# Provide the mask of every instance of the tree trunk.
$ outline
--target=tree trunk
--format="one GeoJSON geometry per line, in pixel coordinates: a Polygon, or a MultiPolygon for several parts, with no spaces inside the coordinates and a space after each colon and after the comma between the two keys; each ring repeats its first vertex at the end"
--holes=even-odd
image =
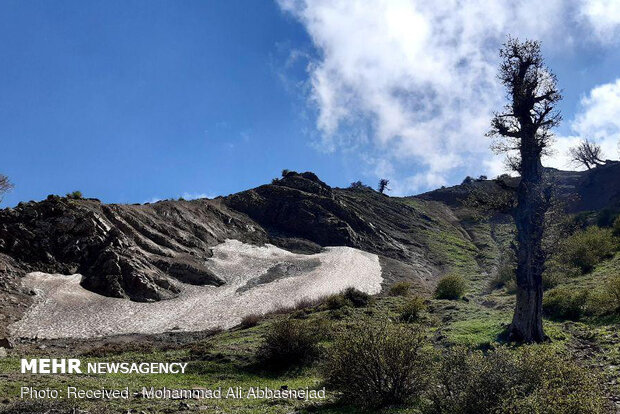
{"type": "Polygon", "coordinates": [[[543,170],[540,158],[540,153],[535,149],[535,145],[527,144],[521,147],[521,180],[517,192],[518,201],[515,217],[518,244],[516,277],[517,281],[516,307],[509,334],[510,340],[529,343],[545,341],[547,338],[543,331],[542,318],[542,299],[543,295],[542,280],[542,275],[544,268],[544,255],[542,247],[542,243],[546,205],[543,188],[543,170]]]}

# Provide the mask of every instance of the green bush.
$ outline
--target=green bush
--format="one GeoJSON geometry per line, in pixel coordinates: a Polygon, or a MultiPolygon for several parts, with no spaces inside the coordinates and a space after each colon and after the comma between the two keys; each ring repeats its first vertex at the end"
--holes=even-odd
{"type": "Polygon", "coordinates": [[[347,287],[342,293],[343,297],[349,301],[354,307],[362,307],[366,306],[370,304],[372,299],[370,295],[357,289],[352,287],[347,287]]]}
{"type": "Polygon", "coordinates": [[[616,313],[620,313],[620,275],[615,275],[608,279],[605,285],[605,291],[609,296],[611,300],[612,305],[616,313]]]}
{"type": "Polygon", "coordinates": [[[464,294],[465,290],[465,281],[463,277],[457,274],[452,273],[445,276],[440,279],[435,290],[435,294],[436,298],[441,299],[452,299],[450,300],[458,299],[464,294]]]}
{"type": "Polygon", "coordinates": [[[431,403],[425,412],[435,414],[485,414],[498,413],[515,414],[520,413],[553,414],[567,413],[596,414],[607,412],[609,405],[605,399],[599,379],[596,374],[574,363],[570,359],[547,346],[534,345],[522,347],[514,351],[502,347],[485,355],[479,351],[469,351],[463,348],[451,348],[444,353],[436,373],[436,384],[431,389],[430,397],[431,403]]]}
{"type": "Polygon", "coordinates": [[[551,289],[544,295],[543,302],[543,312],[552,318],[576,320],[583,316],[588,298],[589,292],[583,289],[577,289],[565,287],[551,289]]]}
{"type": "Polygon", "coordinates": [[[83,196],[81,192],[82,191],[75,191],[66,194],[66,197],[70,199],[83,199],[83,196]]]}
{"type": "Polygon", "coordinates": [[[407,301],[403,307],[400,315],[400,319],[405,322],[415,322],[419,320],[421,314],[426,308],[426,306],[424,298],[418,296],[414,296],[407,301]]]}
{"type": "Polygon", "coordinates": [[[543,288],[544,290],[548,290],[556,287],[564,280],[563,273],[554,269],[549,268],[543,272],[542,278],[543,288]]]}
{"type": "Polygon", "coordinates": [[[420,400],[429,386],[432,376],[431,354],[427,347],[424,333],[418,326],[394,324],[382,320],[376,321],[365,319],[338,333],[335,341],[329,352],[323,369],[327,384],[334,390],[340,392],[344,401],[367,408],[406,403],[414,403],[420,400]]]}
{"type": "Polygon", "coordinates": [[[286,319],[272,324],[263,336],[263,340],[257,352],[257,359],[264,367],[273,370],[279,370],[295,366],[307,364],[317,357],[319,352],[319,342],[321,338],[314,329],[302,321],[289,319],[286,319]]]}
{"type": "Polygon", "coordinates": [[[351,302],[347,299],[341,294],[333,294],[324,299],[324,304],[327,309],[333,310],[342,308],[346,306],[352,306],[351,302]]]}
{"type": "Polygon", "coordinates": [[[392,296],[406,296],[408,295],[410,291],[412,286],[410,282],[402,281],[400,282],[395,283],[390,287],[389,291],[389,295],[392,296]]]}
{"type": "Polygon", "coordinates": [[[499,262],[496,270],[496,274],[491,283],[491,288],[500,288],[505,287],[515,280],[516,264],[516,258],[513,250],[509,248],[504,248],[500,253],[499,258],[499,262]]]}
{"type": "Polygon", "coordinates": [[[604,259],[612,255],[616,247],[616,242],[613,237],[612,229],[602,229],[596,226],[591,226],[584,230],[578,231],[564,241],[560,249],[559,261],[581,269],[582,273],[590,272],[596,265],[604,259]]]}
{"type": "Polygon", "coordinates": [[[613,228],[613,232],[614,236],[619,237],[620,237],[620,216],[614,221],[613,228]]]}

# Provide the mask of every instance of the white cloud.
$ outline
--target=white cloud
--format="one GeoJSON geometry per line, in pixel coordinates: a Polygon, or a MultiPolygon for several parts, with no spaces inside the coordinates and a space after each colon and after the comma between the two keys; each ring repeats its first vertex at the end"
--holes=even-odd
{"type": "Polygon", "coordinates": [[[587,96],[583,97],[581,101],[582,111],[575,118],[572,124],[573,129],[581,135],[599,141],[603,141],[610,137],[616,139],[620,139],[620,77],[615,82],[606,84],[593,88],[587,96]]]}
{"type": "MultiPolygon", "coordinates": [[[[322,135],[322,147],[329,150],[351,145],[350,129],[371,125],[368,137],[377,163],[377,175],[392,161],[412,160],[422,171],[410,177],[400,177],[399,186],[406,192],[444,183],[455,169],[491,174],[501,171],[500,165],[489,151],[489,140],[483,136],[488,128],[492,110],[502,106],[505,94],[496,80],[499,47],[508,33],[524,38],[538,38],[549,44],[570,44],[573,40],[571,19],[583,19],[585,15],[590,23],[599,19],[597,13],[581,11],[574,2],[555,0],[542,1],[536,0],[513,1],[452,0],[429,2],[418,0],[279,0],[281,8],[296,17],[305,27],[321,56],[309,63],[310,100],[317,110],[317,127],[322,135]]],[[[590,7],[594,1],[584,1],[579,7],[590,7]]]]}
{"type": "Polygon", "coordinates": [[[181,196],[183,199],[188,200],[192,200],[204,198],[215,198],[216,196],[212,194],[202,193],[196,193],[184,192],[181,196]]]}
{"type": "Polygon", "coordinates": [[[590,28],[600,41],[608,43],[617,42],[620,35],[620,2],[617,0],[581,0],[580,15],[585,18],[589,24],[590,28]]]}
{"type": "Polygon", "coordinates": [[[588,139],[601,146],[603,157],[609,159],[617,159],[620,142],[620,78],[613,82],[598,86],[592,89],[589,94],[581,99],[579,111],[571,123],[571,127],[575,135],[558,137],[554,145],[555,153],[553,157],[548,158],[546,164],[553,167],[561,169],[575,168],[577,166],[571,164],[567,154],[570,147],[574,146],[582,139],[588,139]]]}
{"type": "MultiPolygon", "coordinates": [[[[206,198],[212,199],[218,196],[217,195],[204,193],[189,192],[185,192],[178,196],[172,199],[179,198],[182,198],[186,200],[192,200],[206,198]]],[[[164,200],[168,200],[172,198],[153,197],[146,200],[142,204],[149,203],[155,203],[164,200]]]]}

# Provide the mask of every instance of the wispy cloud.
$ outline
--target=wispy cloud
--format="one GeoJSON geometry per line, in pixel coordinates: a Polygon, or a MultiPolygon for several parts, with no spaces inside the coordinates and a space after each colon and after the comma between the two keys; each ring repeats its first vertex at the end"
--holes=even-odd
{"type": "Polygon", "coordinates": [[[558,136],[555,145],[555,154],[547,160],[547,164],[560,169],[575,168],[575,165],[571,165],[567,150],[578,143],[580,139],[586,138],[600,145],[602,150],[603,158],[617,159],[620,154],[620,77],[613,82],[601,85],[594,88],[585,96],[581,99],[579,111],[571,123],[571,128],[575,135],[568,136],[558,136]]]}
{"type": "MultiPolygon", "coordinates": [[[[372,156],[375,174],[394,169],[394,165],[408,161],[416,164],[418,173],[393,180],[393,186],[404,193],[443,184],[454,171],[474,171],[491,174],[502,170],[488,148],[489,142],[485,137],[492,111],[503,104],[504,94],[496,79],[499,46],[508,33],[522,37],[540,39],[550,44],[571,44],[576,35],[572,27],[591,25],[605,18],[605,33],[616,30],[618,24],[613,18],[601,17],[595,3],[607,3],[603,0],[575,2],[552,0],[497,1],[455,0],[432,2],[409,0],[279,0],[281,8],[295,17],[304,25],[320,54],[309,62],[308,71],[310,89],[309,102],[316,110],[316,125],[321,134],[321,147],[328,151],[356,145],[360,136],[372,156]],[[365,132],[351,134],[358,129],[365,132]]],[[[591,41],[606,37],[602,32],[591,41]]]]}

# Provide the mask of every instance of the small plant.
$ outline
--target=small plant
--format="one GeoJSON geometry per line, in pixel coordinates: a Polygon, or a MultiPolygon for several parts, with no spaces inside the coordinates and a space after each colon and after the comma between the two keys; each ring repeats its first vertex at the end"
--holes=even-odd
{"type": "Polygon", "coordinates": [[[341,294],[334,294],[327,297],[324,301],[326,308],[332,310],[339,309],[348,306],[352,306],[352,303],[341,294]]]}
{"type": "Polygon", "coordinates": [[[413,296],[415,297],[410,298],[403,307],[400,315],[400,319],[405,322],[415,322],[419,320],[421,314],[426,308],[426,306],[424,298],[417,296],[413,296]]]}
{"type": "Polygon", "coordinates": [[[458,299],[464,294],[465,290],[465,282],[464,278],[460,275],[452,273],[445,276],[440,279],[435,290],[435,294],[436,298],[441,299],[448,299],[453,300],[458,299]]]}
{"type": "Polygon", "coordinates": [[[348,300],[354,307],[363,307],[369,305],[372,299],[370,295],[357,289],[353,287],[349,287],[344,290],[342,294],[344,298],[348,300]]]}
{"type": "Polygon", "coordinates": [[[70,199],[83,199],[83,196],[81,192],[77,190],[66,194],[66,197],[70,199]]]}
{"type": "Polygon", "coordinates": [[[250,314],[243,317],[240,323],[241,328],[243,329],[247,329],[256,326],[262,319],[262,315],[257,314],[253,313],[255,314],[250,314]]]}
{"type": "Polygon", "coordinates": [[[302,321],[290,319],[287,319],[273,323],[263,337],[263,341],[257,352],[257,359],[267,368],[273,370],[280,370],[309,363],[316,358],[319,352],[319,343],[321,336],[302,321]]]}
{"type": "Polygon", "coordinates": [[[589,294],[587,290],[563,287],[553,289],[547,292],[543,299],[543,309],[546,314],[554,318],[576,320],[580,318],[584,313],[589,294]]]}
{"type": "Polygon", "coordinates": [[[334,344],[330,349],[323,369],[327,382],[332,389],[340,391],[343,399],[349,403],[370,408],[418,401],[429,386],[432,375],[431,352],[427,347],[424,332],[417,326],[393,324],[383,320],[379,321],[365,319],[338,333],[334,344]]]}
{"type": "Polygon", "coordinates": [[[395,283],[390,287],[389,291],[389,295],[392,296],[406,296],[408,295],[410,291],[412,286],[410,282],[402,281],[400,282],[395,283]]]}

